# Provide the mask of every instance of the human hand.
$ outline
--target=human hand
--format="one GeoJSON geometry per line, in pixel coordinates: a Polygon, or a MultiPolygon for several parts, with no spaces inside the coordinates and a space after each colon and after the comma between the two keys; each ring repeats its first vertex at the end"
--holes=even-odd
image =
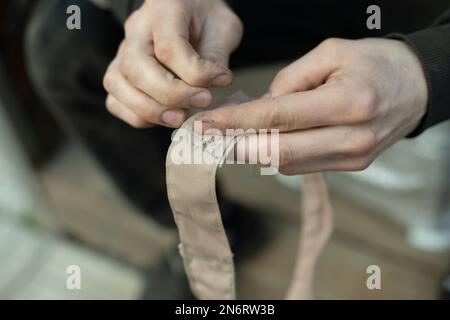
{"type": "Polygon", "coordinates": [[[179,127],[186,117],[183,109],[192,107],[203,108],[209,106],[212,100],[208,87],[223,87],[231,84],[234,75],[228,68],[228,57],[241,41],[243,27],[239,19],[226,5],[222,0],[146,0],[142,7],[133,13],[125,23],[125,38],[104,77],[104,86],[108,94],[106,104],[109,111],[118,118],[137,128],[146,128],[156,124],[172,127],[179,127]]]}
{"type": "MultiPolygon", "coordinates": [[[[203,121],[203,131],[213,127],[225,132],[226,129],[280,129],[279,142],[280,172],[287,175],[325,171],[356,171],[366,169],[378,155],[398,140],[406,136],[416,128],[426,111],[428,92],[426,81],[420,62],[414,53],[405,43],[396,40],[378,39],[365,39],[353,41],[338,39],[329,39],[297,61],[280,71],[271,85],[267,96],[261,99],[235,106],[204,112],[196,118],[203,121]]],[[[243,140],[242,143],[250,143],[256,139],[243,140]]],[[[257,146],[246,146],[254,151],[257,146]]]]}

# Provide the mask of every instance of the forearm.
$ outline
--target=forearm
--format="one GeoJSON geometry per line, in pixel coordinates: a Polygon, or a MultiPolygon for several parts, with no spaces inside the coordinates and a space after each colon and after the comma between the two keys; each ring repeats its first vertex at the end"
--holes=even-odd
{"type": "Polygon", "coordinates": [[[447,11],[444,15],[439,18],[432,27],[408,35],[398,34],[389,35],[389,37],[403,40],[409,44],[415,51],[422,63],[428,86],[428,90],[429,94],[428,99],[427,112],[420,124],[409,137],[415,137],[427,129],[437,124],[450,119],[450,11],[447,11]]]}

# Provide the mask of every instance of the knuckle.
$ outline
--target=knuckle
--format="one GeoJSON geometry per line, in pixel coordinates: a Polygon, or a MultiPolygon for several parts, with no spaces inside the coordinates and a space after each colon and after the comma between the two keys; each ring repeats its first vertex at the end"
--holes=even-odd
{"type": "Polygon", "coordinates": [[[339,38],[331,37],[333,38],[329,38],[323,41],[320,45],[323,49],[328,51],[329,50],[335,51],[342,47],[344,40],[340,38],[339,38]]]}
{"type": "Polygon", "coordinates": [[[208,53],[202,56],[202,59],[209,60],[213,62],[224,62],[228,61],[228,56],[226,52],[220,47],[215,44],[206,43],[203,47],[203,51],[208,53]]]}
{"type": "Polygon", "coordinates": [[[370,166],[373,161],[372,158],[368,157],[362,157],[352,161],[351,164],[350,170],[353,171],[362,171],[366,169],[370,166]]]}
{"type": "Polygon", "coordinates": [[[157,57],[161,62],[166,64],[171,62],[173,58],[174,52],[173,47],[170,40],[164,37],[162,37],[155,40],[155,54],[157,57]]]}
{"type": "Polygon", "coordinates": [[[288,74],[287,68],[283,68],[277,73],[272,83],[269,88],[269,92],[273,94],[274,93],[279,92],[277,91],[288,83],[288,79],[287,72],[288,74]]]}
{"type": "Polygon", "coordinates": [[[138,16],[137,12],[134,12],[127,18],[124,24],[124,29],[126,33],[127,33],[133,30],[136,24],[136,19],[137,21],[138,16]]]}
{"type": "Polygon", "coordinates": [[[345,58],[346,53],[343,49],[343,40],[339,38],[328,38],[320,43],[311,53],[317,58],[321,60],[323,64],[332,65],[337,65],[341,63],[345,58]]]}
{"type": "Polygon", "coordinates": [[[187,83],[193,86],[203,86],[208,83],[209,76],[207,72],[200,72],[202,71],[196,68],[193,68],[193,70],[187,74],[186,73],[185,79],[187,83]]]}
{"type": "Polygon", "coordinates": [[[120,68],[121,72],[125,79],[127,79],[131,81],[135,81],[137,78],[138,74],[137,70],[139,69],[136,66],[135,60],[133,56],[129,51],[125,51],[123,55],[122,61],[120,65],[120,68]]]}
{"type": "Polygon", "coordinates": [[[151,120],[153,117],[153,113],[150,111],[152,111],[145,102],[135,98],[135,99],[132,100],[130,104],[130,108],[135,111],[137,115],[145,120],[151,120]]]}
{"type": "Polygon", "coordinates": [[[269,86],[269,91],[270,93],[278,95],[280,91],[283,91],[283,88],[290,87],[291,87],[292,83],[292,73],[291,68],[287,67],[285,67],[279,71],[276,75],[270,87],[269,86]]]}
{"type": "Polygon", "coordinates": [[[242,22],[238,15],[227,7],[223,6],[219,6],[221,7],[217,7],[215,11],[220,19],[225,22],[228,28],[231,28],[231,31],[236,32],[238,32],[243,31],[244,27],[242,22]]]}
{"type": "Polygon", "coordinates": [[[266,118],[264,122],[268,124],[270,128],[281,129],[280,126],[282,126],[284,117],[282,115],[279,111],[277,107],[276,107],[269,109],[265,116],[266,118]]]}
{"type": "Polygon", "coordinates": [[[377,139],[375,133],[369,129],[365,129],[364,131],[356,135],[354,140],[353,140],[348,148],[347,152],[346,152],[348,156],[355,157],[364,157],[368,156],[373,153],[376,147],[377,143],[377,139]]]}
{"type": "Polygon", "coordinates": [[[166,106],[176,106],[182,102],[182,100],[179,96],[177,92],[173,91],[171,92],[167,90],[161,90],[159,93],[158,102],[163,105],[166,106]]]}
{"type": "Polygon", "coordinates": [[[234,12],[228,11],[229,15],[228,16],[229,25],[233,32],[240,33],[242,33],[244,29],[244,28],[243,24],[241,20],[234,12]]]}
{"type": "Polygon", "coordinates": [[[103,86],[106,91],[110,93],[112,93],[115,91],[117,82],[116,78],[110,71],[106,72],[103,78],[103,86]]]}
{"type": "Polygon", "coordinates": [[[281,82],[288,81],[289,77],[289,68],[285,67],[284,68],[280,70],[277,74],[275,78],[276,80],[281,82]]]}
{"type": "Polygon", "coordinates": [[[324,56],[331,57],[336,60],[341,60],[350,55],[351,55],[353,50],[348,50],[351,40],[349,40],[338,38],[328,38],[321,43],[318,48],[319,48],[324,56]]]}
{"type": "Polygon", "coordinates": [[[280,167],[285,167],[292,163],[294,159],[294,154],[292,150],[289,146],[285,144],[280,142],[279,149],[279,163],[280,167]]]}
{"type": "Polygon", "coordinates": [[[167,106],[171,106],[173,103],[173,99],[170,93],[164,92],[160,92],[159,97],[159,99],[158,99],[161,104],[167,106]]]}
{"type": "Polygon", "coordinates": [[[112,113],[111,109],[111,105],[108,99],[107,99],[105,103],[106,108],[108,112],[112,113]]]}
{"type": "Polygon", "coordinates": [[[105,102],[106,108],[110,113],[114,114],[116,109],[116,105],[114,101],[114,98],[113,100],[109,94],[105,102]]]}
{"type": "Polygon", "coordinates": [[[160,112],[158,112],[145,101],[135,101],[134,104],[136,112],[137,115],[141,118],[147,122],[154,123],[156,123],[160,121],[160,112]]]}
{"type": "Polygon", "coordinates": [[[143,129],[148,127],[150,125],[145,121],[136,117],[133,117],[133,119],[130,119],[128,122],[133,128],[138,129],[143,129]]]}
{"type": "Polygon", "coordinates": [[[267,125],[268,129],[278,129],[281,131],[290,129],[294,126],[295,118],[288,115],[288,114],[277,99],[273,99],[276,104],[266,113],[264,121],[267,125]]]}
{"type": "Polygon", "coordinates": [[[377,108],[377,96],[375,91],[370,88],[360,88],[356,97],[355,98],[353,107],[355,113],[355,117],[357,121],[369,121],[374,119],[378,115],[376,114],[377,108]]]}
{"type": "Polygon", "coordinates": [[[287,165],[285,166],[280,166],[279,171],[280,173],[284,175],[289,176],[297,175],[299,173],[297,172],[296,172],[292,166],[287,165]]]}

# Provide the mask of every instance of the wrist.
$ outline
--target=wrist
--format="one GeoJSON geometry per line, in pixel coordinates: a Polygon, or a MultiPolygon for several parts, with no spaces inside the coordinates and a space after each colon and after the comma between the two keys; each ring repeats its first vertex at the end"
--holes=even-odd
{"type": "Polygon", "coordinates": [[[400,55],[402,62],[402,72],[404,72],[405,76],[403,81],[411,83],[408,87],[409,92],[404,93],[412,98],[409,100],[412,119],[411,129],[408,135],[414,132],[419,127],[420,127],[427,113],[429,102],[429,89],[424,68],[420,59],[414,49],[407,42],[399,40],[391,40],[397,42],[402,48],[403,54],[400,55]]]}

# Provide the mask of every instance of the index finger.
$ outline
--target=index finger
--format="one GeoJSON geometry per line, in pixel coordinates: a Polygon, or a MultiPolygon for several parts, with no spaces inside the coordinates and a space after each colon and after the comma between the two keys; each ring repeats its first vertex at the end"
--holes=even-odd
{"type": "Polygon", "coordinates": [[[127,80],[133,86],[162,104],[167,106],[187,108],[192,107],[207,107],[210,103],[212,98],[210,92],[203,88],[190,86],[183,81],[175,77],[172,72],[161,65],[154,55],[153,37],[147,23],[141,13],[134,13],[133,20],[129,20],[130,29],[127,31],[126,42],[126,46],[122,45],[119,52],[121,59],[121,73],[127,80]]]}
{"type": "Polygon", "coordinates": [[[189,85],[201,87],[220,86],[225,86],[230,84],[232,80],[232,75],[231,71],[216,63],[201,58],[199,54],[193,47],[190,42],[190,31],[192,28],[189,15],[181,5],[174,1],[162,1],[154,3],[150,12],[150,18],[158,23],[153,24],[153,33],[155,54],[158,60],[189,85]]]}
{"type": "Polygon", "coordinates": [[[363,122],[369,120],[372,115],[364,94],[360,95],[365,97],[360,99],[358,94],[354,93],[345,85],[329,84],[310,91],[298,92],[274,98],[264,98],[234,106],[226,107],[201,113],[197,119],[203,121],[203,131],[213,127],[225,133],[226,129],[278,129],[282,132],[299,130],[325,126],[349,124],[363,122]]]}

